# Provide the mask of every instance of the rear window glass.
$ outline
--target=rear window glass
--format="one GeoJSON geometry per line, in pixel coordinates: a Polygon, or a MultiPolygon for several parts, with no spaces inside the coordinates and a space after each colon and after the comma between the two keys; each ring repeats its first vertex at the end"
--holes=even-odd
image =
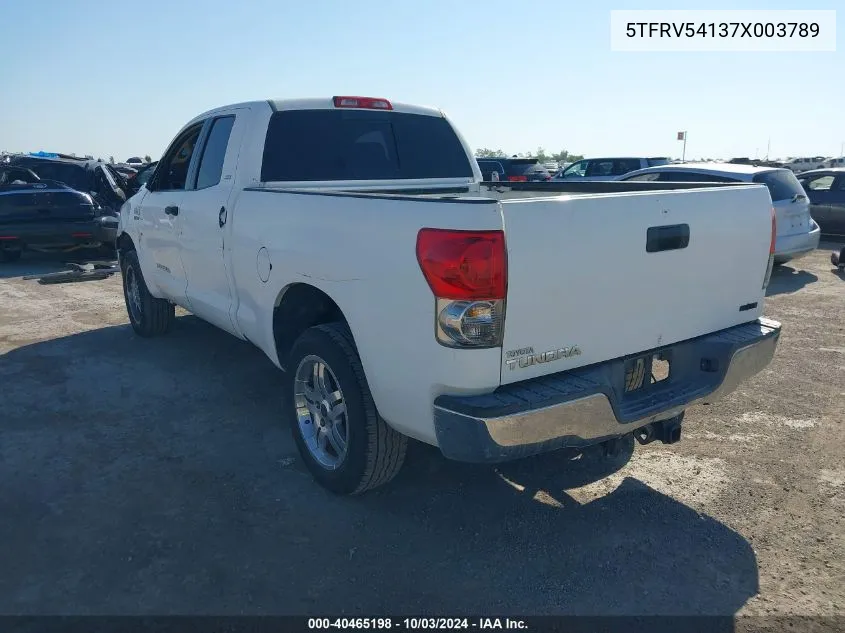
{"type": "Polygon", "coordinates": [[[43,180],[52,180],[61,182],[76,190],[87,192],[90,188],[88,174],[84,167],[75,165],[57,162],[44,162],[39,161],[25,165],[34,172],[43,180]]]}
{"type": "Polygon", "coordinates": [[[648,166],[659,166],[664,165],[669,163],[669,160],[666,158],[648,158],[647,161],[648,166]]]}
{"type": "Polygon", "coordinates": [[[507,169],[508,175],[524,175],[542,172],[547,173],[547,170],[536,160],[513,160],[508,164],[507,169]]]}
{"type": "Polygon", "coordinates": [[[806,195],[800,183],[795,176],[790,170],[782,169],[754,175],[753,182],[766,185],[769,190],[772,201],[778,201],[790,199],[797,195],[806,195]]]}
{"type": "Polygon", "coordinates": [[[473,171],[468,157],[458,137],[447,121],[440,117],[393,112],[322,110],[293,110],[274,113],[271,118],[265,143],[261,175],[263,181],[373,180],[472,177],[473,171]]]}

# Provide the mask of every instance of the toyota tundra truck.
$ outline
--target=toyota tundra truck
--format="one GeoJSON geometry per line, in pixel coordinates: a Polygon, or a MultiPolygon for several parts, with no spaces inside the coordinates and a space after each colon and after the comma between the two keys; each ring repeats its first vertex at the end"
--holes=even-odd
{"type": "Polygon", "coordinates": [[[500,462],[565,447],[611,444],[630,434],[640,441],[676,442],[686,407],[716,401],[771,362],[782,326],[761,316],[770,273],[776,224],[766,186],[699,183],[583,183],[583,190],[566,183],[484,183],[468,144],[441,110],[364,97],[338,96],[332,98],[258,101],[219,108],[197,116],[178,133],[148,181],[121,209],[117,243],[129,321],[139,336],[164,335],[174,322],[176,305],[262,350],[280,370],[280,416],[289,423],[301,457],[317,482],[335,493],[357,494],[390,481],[402,467],[409,438],[437,446],[446,458],[474,462],[500,462]]]}

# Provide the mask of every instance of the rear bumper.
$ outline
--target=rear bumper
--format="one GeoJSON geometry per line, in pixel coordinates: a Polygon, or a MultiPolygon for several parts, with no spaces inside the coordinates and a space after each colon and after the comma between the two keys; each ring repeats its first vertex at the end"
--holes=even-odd
{"type": "Polygon", "coordinates": [[[0,225],[0,236],[4,237],[3,245],[8,248],[54,248],[59,249],[95,243],[105,244],[114,242],[116,238],[119,218],[114,216],[102,216],[90,220],[8,224],[0,225]]]}
{"type": "Polygon", "coordinates": [[[783,263],[792,259],[796,259],[817,249],[820,241],[821,234],[821,230],[818,224],[813,220],[810,232],[779,237],[776,241],[775,252],[775,262],[779,263],[783,263]]]}
{"type": "Polygon", "coordinates": [[[691,405],[714,402],[732,391],[743,381],[764,369],[773,358],[781,330],[780,323],[762,318],[756,321],[660,349],[670,360],[670,378],[626,395],[624,390],[626,357],[588,367],[503,386],[491,394],[475,396],[440,396],[434,402],[434,422],[439,447],[447,458],[471,462],[501,462],[564,447],[582,447],[630,433],[649,424],[674,417],[691,405]]]}

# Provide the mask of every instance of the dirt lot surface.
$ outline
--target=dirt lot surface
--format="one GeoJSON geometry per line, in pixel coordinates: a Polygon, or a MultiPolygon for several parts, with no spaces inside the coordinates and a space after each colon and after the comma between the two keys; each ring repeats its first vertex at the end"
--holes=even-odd
{"type": "Polygon", "coordinates": [[[681,443],[632,448],[615,460],[558,453],[493,468],[448,462],[430,447],[415,445],[403,472],[392,486],[358,498],[336,498],[317,487],[299,463],[289,431],[280,421],[280,374],[258,350],[184,313],[168,337],[151,340],[138,339],[127,324],[119,278],[47,287],[20,277],[58,267],[32,258],[0,269],[0,613],[135,614],[238,613],[631,614],[843,614],[845,610],[845,423],[845,278],[830,269],[827,243],[821,250],[775,272],[765,313],[785,324],[779,351],[771,366],[723,402],[689,410],[681,443]]]}

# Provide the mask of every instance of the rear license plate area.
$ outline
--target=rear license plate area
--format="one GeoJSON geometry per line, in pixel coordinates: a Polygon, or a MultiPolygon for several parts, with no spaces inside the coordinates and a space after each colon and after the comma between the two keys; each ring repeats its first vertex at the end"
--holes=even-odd
{"type": "Polygon", "coordinates": [[[624,387],[625,393],[639,392],[662,384],[670,378],[671,365],[669,355],[665,352],[657,352],[628,359],[625,363],[624,387]]]}

